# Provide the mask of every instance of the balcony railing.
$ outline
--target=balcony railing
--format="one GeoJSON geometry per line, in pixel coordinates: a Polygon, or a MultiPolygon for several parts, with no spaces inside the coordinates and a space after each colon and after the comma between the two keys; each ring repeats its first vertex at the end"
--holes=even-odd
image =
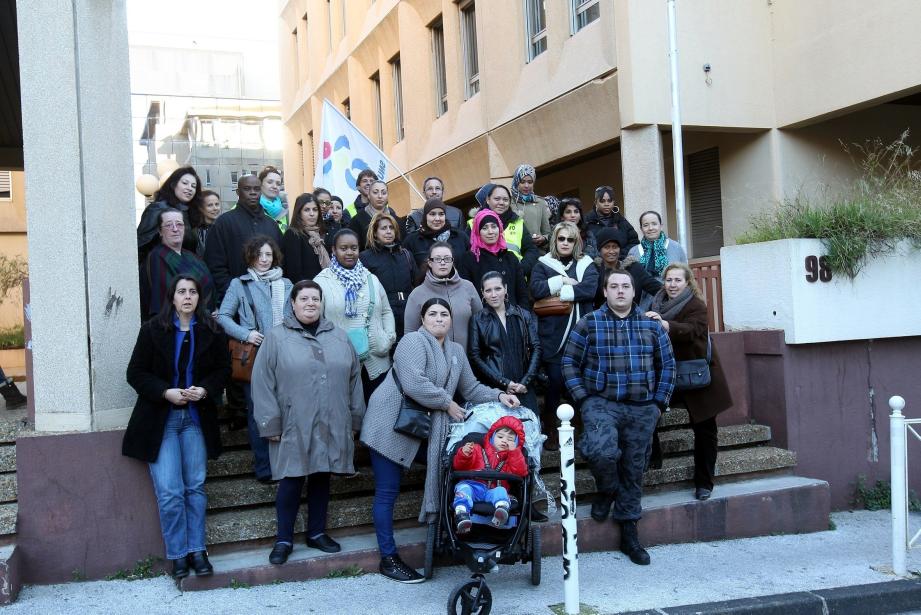
{"type": "Polygon", "coordinates": [[[719,257],[713,258],[691,260],[690,266],[707,306],[708,312],[708,327],[710,332],[724,332],[722,291],[721,284],[721,270],[719,257]]]}

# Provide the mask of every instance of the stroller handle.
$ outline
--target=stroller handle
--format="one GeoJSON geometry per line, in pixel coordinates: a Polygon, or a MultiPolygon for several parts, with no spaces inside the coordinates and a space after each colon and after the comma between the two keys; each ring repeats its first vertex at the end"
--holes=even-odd
{"type": "Polygon", "coordinates": [[[525,478],[515,474],[493,471],[452,471],[452,478],[464,480],[469,479],[503,480],[523,483],[525,478]]]}

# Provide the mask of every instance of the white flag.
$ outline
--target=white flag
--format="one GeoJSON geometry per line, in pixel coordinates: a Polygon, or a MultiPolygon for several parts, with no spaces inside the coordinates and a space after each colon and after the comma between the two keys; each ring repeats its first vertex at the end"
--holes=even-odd
{"type": "Polygon", "coordinates": [[[323,187],[331,193],[342,198],[345,207],[351,205],[358,195],[356,182],[358,174],[365,169],[372,169],[380,180],[386,181],[392,164],[381,150],[372,142],[328,100],[324,100],[322,115],[320,149],[314,176],[314,187],[323,187]]]}

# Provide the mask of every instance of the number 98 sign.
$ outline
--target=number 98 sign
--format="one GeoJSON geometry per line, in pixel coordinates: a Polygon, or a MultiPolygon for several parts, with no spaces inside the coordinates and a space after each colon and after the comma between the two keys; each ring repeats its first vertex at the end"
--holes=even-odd
{"type": "Polygon", "coordinates": [[[832,272],[828,265],[826,256],[818,257],[814,255],[810,255],[805,257],[806,282],[813,283],[818,281],[825,282],[831,281],[832,277],[832,272]]]}

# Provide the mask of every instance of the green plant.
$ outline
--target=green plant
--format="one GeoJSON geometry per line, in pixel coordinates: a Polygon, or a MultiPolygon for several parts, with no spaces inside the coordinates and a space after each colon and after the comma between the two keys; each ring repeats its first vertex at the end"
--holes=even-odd
{"type": "Polygon", "coordinates": [[[906,143],[908,131],[887,145],[878,139],[869,140],[861,144],[842,144],[858,171],[858,177],[839,191],[825,193],[814,197],[802,191],[796,196],[781,203],[772,210],[752,217],[750,230],[737,238],[737,244],[752,243],[792,238],[817,238],[825,244],[828,264],[833,272],[844,274],[854,279],[870,257],[892,253],[901,240],[908,239],[917,247],[921,247],[921,176],[917,150],[906,143]]]}
{"type": "Polygon", "coordinates": [[[0,328],[0,350],[7,349],[20,348],[24,348],[24,327],[21,325],[15,325],[8,328],[0,328]]]}
{"type": "MultiPolygon", "coordinates": [[[[879,480],[871,487],[867,485],[866,478],[863,474],[857,476],[856,484],[856,488],[854,500],[857,505],[862,506],[868,510],[882,510],[891,508],[891,486],[887,481],[879,480]]],[[[909,511],[921,512],[921,500],[913,490],[909,490],[908,497],[909,511]]]]}
{"type": "Polygon", "coordinates": [[[359,566],[354,564],[344,568],[331,570],[327,575],[327,578],[333,579],[338,578],[342,578],[362,576],[367,573],[359,566]]]}
{"type": "Polygon", "coordinates": [[[153,578],[164,575],[164,572],[157,566],[162,562],[162,558],[152,556],[148,556],[147,558],[137,561],[133,570],[119,570],[112,574],[107,576],[105,580],[123,580],[132,581],[153,578]]]}
{"type": "Polygon", "coordinates": [[[71,574],[73,582],[79,582],[87,580],[85,574],[81,569],[74,569],[71,574]]]}
{"type": "Polygon", "coordinates": [[[0,254],[0,305],[7,299],[10,292],[21,289],[22,279],[28,275],[28,261],[23,257],[18,255],[12,257],[0,254]]]}
{"type": "Polygon", "coordinates": [[[837,530],[837,526],[834,520],[830,519],[829,520],[829,525],[828,529],[829,531],[833,531],[837,530]]]}
{"type": "Polygon", "coordinates": [[[251,587],[248,583],[236,580],[234,577],[230,579],[229,587],[234,590],[241,589],[248,589],[251,587]]]}

